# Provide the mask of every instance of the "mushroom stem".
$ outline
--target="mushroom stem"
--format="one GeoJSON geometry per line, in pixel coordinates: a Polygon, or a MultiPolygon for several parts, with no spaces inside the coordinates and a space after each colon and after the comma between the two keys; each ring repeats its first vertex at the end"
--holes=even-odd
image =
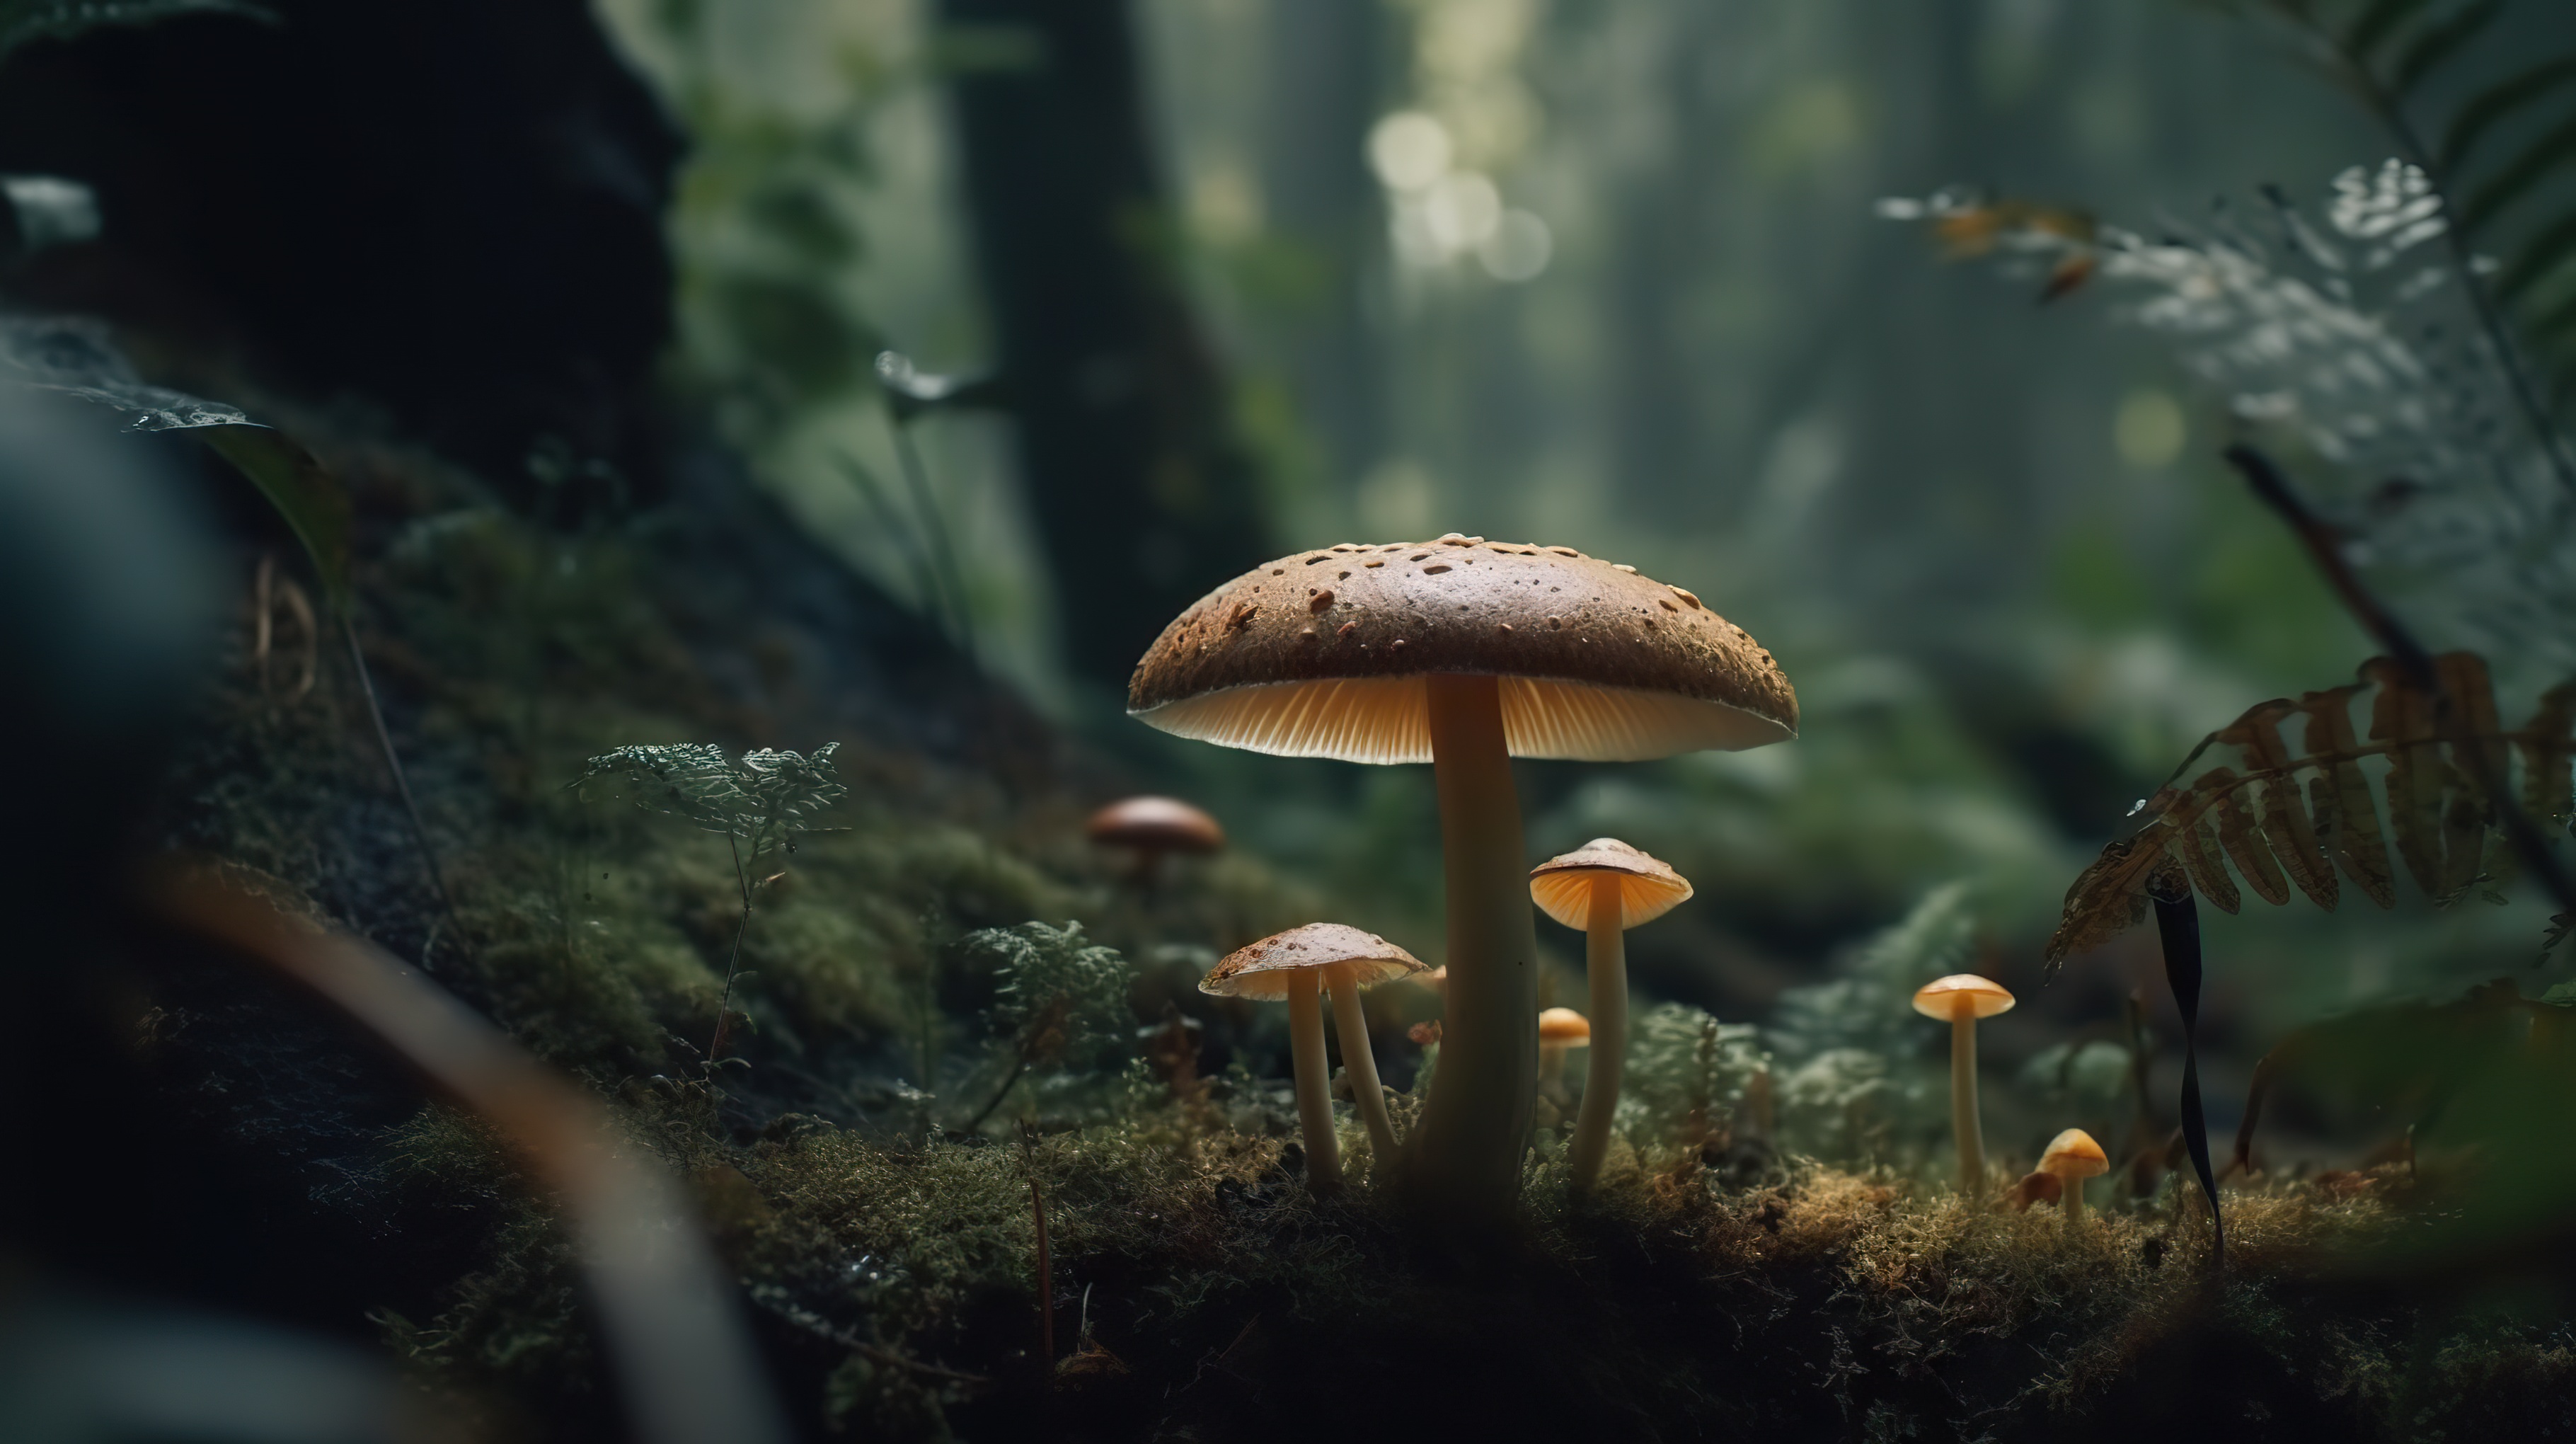
{"type": "Polygon", "coordinates": [[[1338,1189],[1341,1176],[1329,1091],[1329,1079],[1318,979],[1313,969],[1300,969],[1289,973],[1286,996],[1291,1032],[1293,1072],[1309,1186],[1317,1194],[1338,1189]]]}
{"type": "Polygon", "coordinates": [[[1952,1098],[1955,1136],[1959,1155],[1959,1188],[1963,1197],[1973,1199],[1982,1193],[1985,1168],[1979,1107],[1976,1056],[1976,1016],[1964,1002],[1953,1013],[1952,1098]]]}
{"type": "Polygon", "coordinates": [[[1424,678],[1444,851],[1448,983],[1442,1058],[1412,1147],[1409,1172],[1420,1203],[1438,1215],[1445,1229],[1489,1232],[1505,1225],[1514,1211],[1534,1104],[1537,1066],[1535,931],[1527,892],[1522,830],[1503,726],[1497,678],[1490,675],[1431,674],[1424,678]]]}
{"type": "Polygon", "coordinates": [[[2070,1234],[2079,1232],[2083,1221],[2085,1177],[2069,1174],[2060,1175],[2062,1202],[2061,1206],[2070,1234]]]}
{"type": "Polygon", "coordinates": [[[1356,970],[1345,963],[1328,970],[1331,1001],[1345,1068],[1356,1105],[1370,1137],[1375,1167],[1389,1168],[1397,1152],[1397,1142],[1390,1121],[1362,1006],[1356,970]]]}
{"type": "Polygon", "coordinates": [[[1625,968],[1620,886],[1616,877],[1603,872],[1592,879],[1587,927],[1587,963],[1591,1033],[1585,1088],[1570,1149],[1570,1179],[1575,1191],[1587,1190],[1598,1180],[1621,1088],[1628,998],[1625,968]]]}

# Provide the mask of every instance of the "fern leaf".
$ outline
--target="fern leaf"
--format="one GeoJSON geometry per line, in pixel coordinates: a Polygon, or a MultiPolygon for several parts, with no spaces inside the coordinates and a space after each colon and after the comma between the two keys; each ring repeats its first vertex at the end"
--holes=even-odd
{"type": "Polygon", "coordinates": [[[2349,53],[2366,61],[2399,29],[2426,7],[2430,0],[2375,0],[2357,18],[2346,34],[2345,45],[2349,53]]]}
{"type": "Polygon", "coordinates": [[[2571,759],[2576,759],[2576,681],[2554,687],[2542,695],[2540,708],[2518,739],[2524,765],[2523,802],[2525,813],[2553,834],[2564,830],[2576,805],[2576,788],[2571,788],[2571,759]]]}
{"type": "Polygon", "coordinates": [[[2329,805],[2334,819],[2332,852],[2347,876],[2382,909],[2394,907],[2395,895],[2391,863],[2368,780],[2353,760],[2361,749],[2350,724],[2349,702],[2362,688],[2354,685],[2303,695],[2300,706],[2308,721],[2303,743],[2306,755],[2323,760],[2320,773],[2312,784],[2321,827],[2329,805]]]}
{"type": "Polygon", "coordinates": [[[2280,718],[2294,708],[2287,701],[2277,700],[2255,707],[2218,735],[2218,741],[2242,746],[2250,759],[2271,775],[2260,787],[2261,830],[2274,855],[2295,885],[2322,909],[2333,910],[2339,897],[2334,870],[2317,838],[2302,801],[2298,784],[2289,774],[2293,763],[2277,729],[2280,718]]]}
{"type": "Polygon", "coordinates": [[[2492,888],[2512,879],[2516,862],[2491,789],[2504,786],[2517,748],[2524,768],[2522,792],[2529,813],[2561,831],[2576,808],[2576,680],[2547,692],[2534,719],[2519,733],[2501,727],[2486,663],[2473,653],[2453,652],[2433,659],[2448,716],[2402,666],[2384,657],[2363,664],[2362,683],[2257,704],[2202,745],[2235,747],[2243,768],[2212,766],[2185,788],[2162,787],[2141,807],[2147,819],[2133,836],[2110,844],[2073,884],[2045,959],[2049,968],[2143,920],[2150,887],[2187,888],[2232,914],[2243,901],[2229,870],[2272,905],[2286,904],[2292,884],[2324,909],[2338,903],[2337,869],[2383,908],[2395,902],[2388,833],[2410,876],[2438,904],[2448,905],[2484,881],[2492,888]],[[2388,758],[2386,829],[2360,758],[2388,758]],[[2349,706],[2365,686],[2375,687],[2369,742],[2355,738],[2349,706]],[[2279,727],[2293,713],[2306,719],[2299,753],[2287,747],[2279,727]]]}
{"type": "Polygon", "coordinates": [[[2221,859],[2221,847],[2214,827],[2205,818],[2173,828],[2166,844],[2167,853],[2181,863],[2195,888],[2215,906],[2232,916],[2241,910],[2241,897],[2221,859]]]}
{"type": "Polygon", "coordinates": [[[2445,173],[2455,172],[2493,128],[2570,81],[2576,81],[2576,55],[2558,57],[2533,66],[2479,92],[2460,107],[2447,128],[2439,150],[2439,165],[2445,173]]]}
{"type": "Polygon", "coordinates": [[[2416,689],[2397,664],[2382,657],[2365,664],[2364,673],[2381,686],[2373,707],[2370,739],[2389,744],[2390,771],[2385,784],[2390,804],[2390,822],[2399,854],[2419,888],[2436,897],[2445,895],[2440,829],[2442,768],[2431,697],[2416,689]]]}
{"type": "Polygon", "coordinates": [[[2576,161],[2576,116],[2567,117],[2530,141],[2490,178],[2478,185],[2461,205],[2456,223],[2463,235],[2476,236],[2491,221],[2560,168],[2576,161]]]}
{"type": "Polygon", "coordinates": [[[2502,0],[2478,0],[2423,31],[2399,55],[2387,84],[2393,98],[2403,99],[2420,82],[2494,22],[2503,10],[2502,0]]]}
{"type": "Polygon", "coordinates": [[[2221,766],[2202,776],[2194,785],[2195,793],[2214,793],[2218,835],[2226,852],[2248,884],[2268,902],[2276,906],[2286,903],[2290,894],[2284,875],[2239,797],[2242,782],[2232,770],[2221,766]]]}

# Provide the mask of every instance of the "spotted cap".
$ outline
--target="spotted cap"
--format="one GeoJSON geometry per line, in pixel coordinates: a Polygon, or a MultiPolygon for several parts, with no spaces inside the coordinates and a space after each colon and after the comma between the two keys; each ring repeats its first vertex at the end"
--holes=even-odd
{"type": "Polygon", "coordinates": [[[1568,548],[1494,542],[1453,533],[1431,542],[1339,546],[1278,558],[1214,590],[1166,628],[1137,666],[1128,691],[1130,715],[1174,734],[1265,753],[1376,763],[1424,762],[1432,759],[1424,676],[1443,673],[1498,676],[1507,748],[1515,756],[1601,761],[1637,761],[1705,749],[1736,750],[1795,737],[1798,713],[1794,691],[1766,649],[1688,592],[1568,548]]]}
{"type": "Polygon", "coordinates": [[[1277,1001],[1287,996],[1289,977],[1298,971],[1352,965],[1362,989],[1421,972],[1426,966],[1405,950],[1376,935],[1345,925],[1318,922],[1269,936],[1225,957],[1200,983],[1202,993],[1277,1001]]]}

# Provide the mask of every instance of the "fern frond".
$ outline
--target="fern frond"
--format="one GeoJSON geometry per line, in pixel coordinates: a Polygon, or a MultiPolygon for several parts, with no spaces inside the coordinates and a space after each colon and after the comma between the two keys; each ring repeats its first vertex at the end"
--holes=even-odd
{"type": "Polygon", "coordinates": [[[2141,808],[2147,820],[2132,836],[2111,843],[2073,885],[2045,957],[2049,970],[2144,919],[2151,881],[2179,869],[2196,893],[2230,914],[2242,905],[2228,863],[2253,891],[2275,905],[2286,903],[2291,883],[2325,910],[2337,906],[2336,867],[2382,908],[2395,904],[2387,836],[2419,889],[2446,906],[2491,873],[2499,810],[2478,779],[2506,779],[2510,757],[2519,752],[2526,810],[2555,831],[2563,831],[2570,810],[2571,760],[2576,760],[2576,681],[2550,690],[2529,724],[2515,732],[2501,726],[2486,663],[2474,653],[2451,652],[2436,659],[2439,683],[2454,708],[2449,719],[2438,717],[2438,699],[2386,657],[2362,665],[2363,683],[2255,705],[2204,744],[2234,748],[2245,770],[2218,765],[2182,788],[2162,787],[2141,808]],[[2384,833],[2362,758],[2386,758],[2387,825],[2384,833]],[[2368,741],[2355,737],[2348,708],[2365,688],[2375,688],[2368,741]],[[2306,718],[2299,751],[2289,749],[2279,727],[2291,715],[2306,718]]]}

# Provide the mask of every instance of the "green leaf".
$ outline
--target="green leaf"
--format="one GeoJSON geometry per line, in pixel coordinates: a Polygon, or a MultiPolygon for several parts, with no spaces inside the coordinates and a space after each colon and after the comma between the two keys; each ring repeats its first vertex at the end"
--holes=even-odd
{"type": "Polygon", "coordinates": [[[2458,109],[2445,133],[2439,152],[2439,164],[2444,173],[2455,171],[2487,133],[2516,112],[2576,78],[2576,54],[2542,62],[2479,92],[2458,109]]]}
{"type": "Polygon", "coordinates": [[[2502,11],[2502,0],[2478,0],[2440,23],[2427,28],[2399,55],[2389,85],[2392,99],[2402,99],[2414,86],[2490,25],[2502,11]]]}
{"type": "Polygon", "coordinates": [[[258,488],[300,540],[322,585],[328,605],[344,613],[351,598],[352,510],[345,492],[310,452],[285,434],[269,427],[245,421],[194,428],[198,437],[258,488]]]}
{"type": "Polygon", "coordinates": [[[2346,35],[2346,47],[2353,56],[2366,62],[2377,48],[2428,4],[2430,0],[2376,0],[2358,18],[2346,35]]]}
{"type": "Polygon", "coordinates": [[[2474,190],[2459,211],[2456,224],[2463,236],[2472,236],[2551,173],[2576,160],[2576,116],[2571,116],[2527,144],[2504,168],[2474,190]]]}
{"type": "Polygon", "coordinates": [[[24,44],[43,39],[66,39],[92,29],[114,26],[140,26],[192,14],[223,14],[275,24],[278,18],[266,8],[243,0],[0,0],[0,59],[24,44]]]}

